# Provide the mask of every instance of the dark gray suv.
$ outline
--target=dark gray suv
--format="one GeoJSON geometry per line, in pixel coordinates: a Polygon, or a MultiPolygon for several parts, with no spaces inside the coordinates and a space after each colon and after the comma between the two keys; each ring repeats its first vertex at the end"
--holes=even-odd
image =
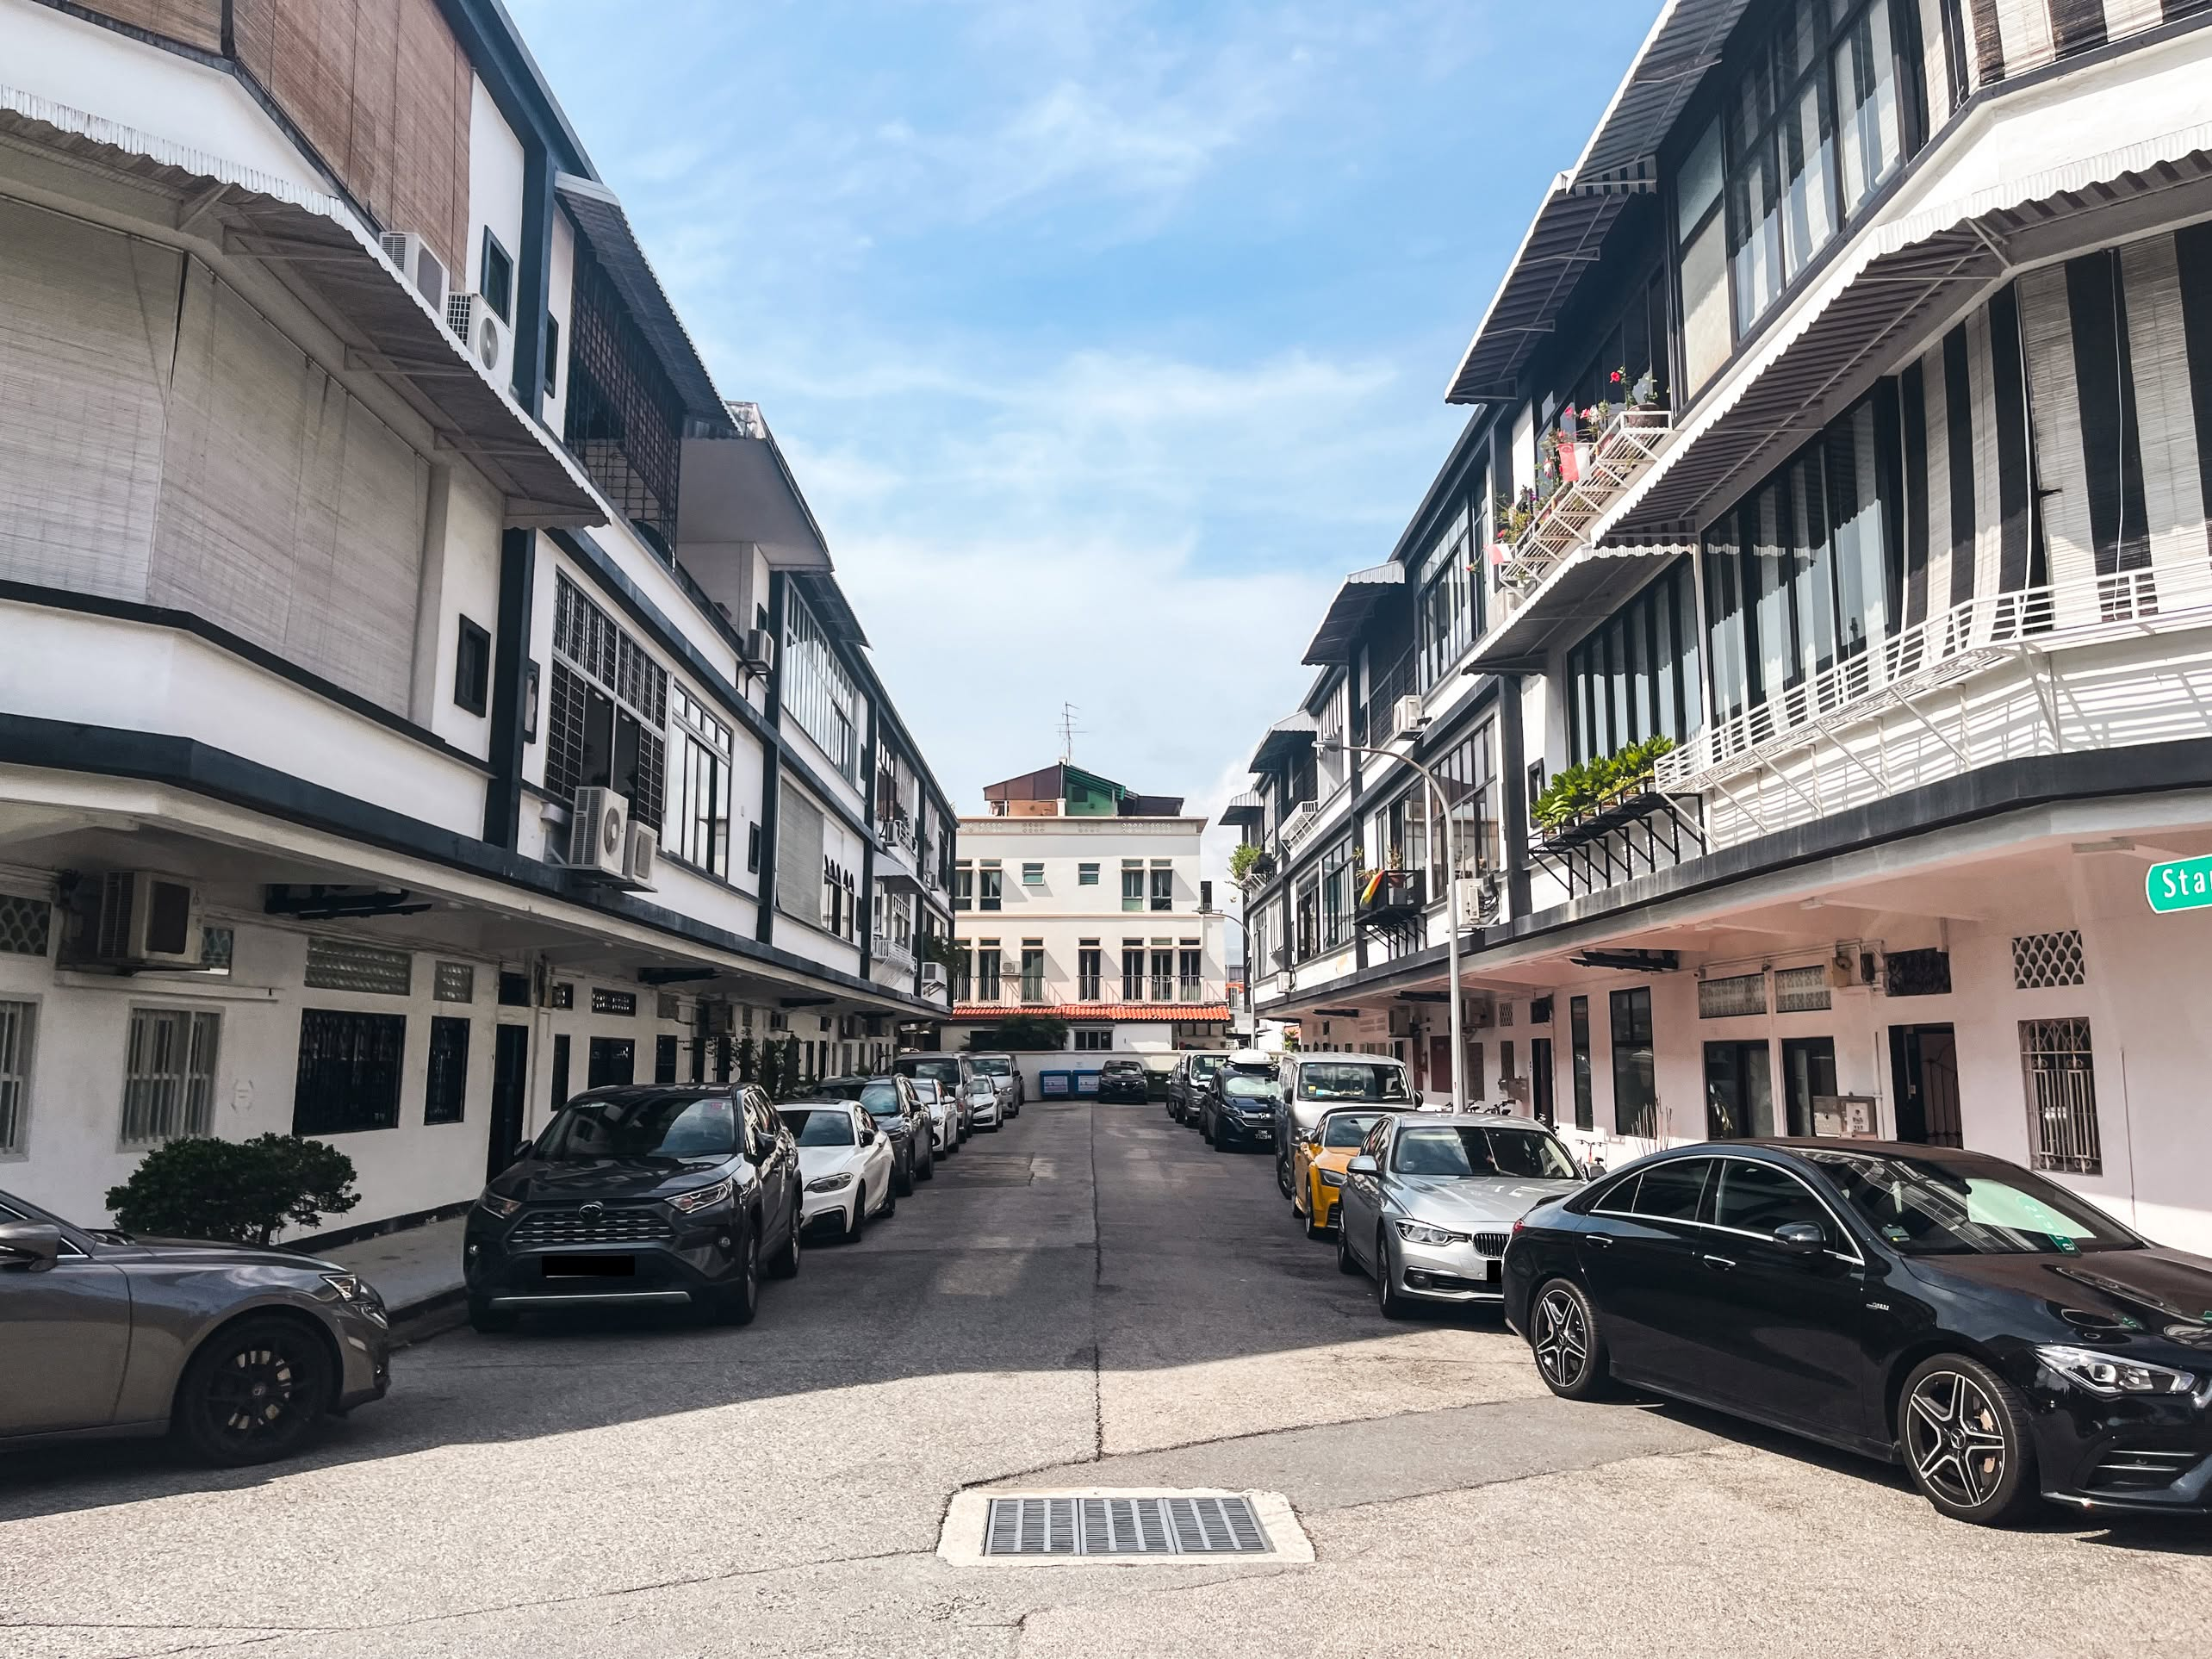
{"type": "Polygon", "coordinates": [[[0,1191],[0,1445],[59,1438],[171,1434],[203,1461],[221,1464],[261,1463],[296,1451],[323,1418],[381,1398],[388,1388],[389,1340],[384,1305],[376,1290],[339,1264],[272,1247],[133,1237],[119,1231],[82,1229],[0,1191]]]}

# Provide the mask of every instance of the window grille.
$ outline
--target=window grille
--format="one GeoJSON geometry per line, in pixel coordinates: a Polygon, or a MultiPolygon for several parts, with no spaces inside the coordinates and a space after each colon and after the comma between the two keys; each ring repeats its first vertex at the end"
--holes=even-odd
{"type": "Polygon", "coordinates": [[[1886,996],[1901,997],[1948,994],[1953,990],[1948,954],[1942,949],[1921,949],[1886,953],[1884,959],[1886,996]]]}
{"type": "Polygon", "coordinates": [[[151,1146],[176,1138],[206,1135],[210,1129],[220,1016],[214,1013],[178,1010],[139,1009],[132,1010],[127,1041],[121,1141],[126,1147],[151,1146]]]}
{"type": "Polygon", "coordinates": [[[309,988],[404,996],[411,994],[411,954],[347,940],[317,936],[308,940],[305,984],[309,988]]]}
{"type": "Polygon", "coordinates": [[[591,991],[590,1011],[596,1014],[633,1017],[637,1012],[637,999],[635,993],[594,986],[591,991]]]}
{"type": "Polygon", "coordinates": [[[2011,945],[2016,988],[2021,990],[2078,985],[2086,982],[2080,930],[2066,930],[2012,938],[2011,945]]]}
{"type": "Polygon", "coordinates": [[[1763,1014],[1766,1010],[1765,975],[1762,972],[1700,980],[1697,985],[1699,1018],[1725,1017],[1763,1014]]]}
{"type": "Polygon", "coordinates": [[[1509,1001],[1501,1000],[1495,1005],[1496,1025],[1500,1028],[1512,1028],[1514,1023],[1513,1004],[1509,1001]]]}
{"type": "Polygon", "coordinates": [[[439,960],[435,964],[433,979],[433,997],[439,1001],[466,1003],[474,1001],[474,968],[470,964],[439,960]]]}
{"type": "Polygon", "coordinates": [[[563,575],[556,582],[555,646],[547,712],[546,791],[556,798],[568,800],[581,786],[613,786],[630,801],[635,822],[658,828],[663,821],[669,675],[639,643],[563,575]]]}
{"type": "Polygon", "coordinates": [[[0,1001],[0,1155],[23,1152],[23,1134],[27,1120],[36,1008],[26,1001],[0,1001]]]}
{"type": "Polygon", "coordinates": [[[647,527],[660,555],[673,562],[683,412],[682,401],[606,270],[581,243],[575,250],[570,315],[569,383],[564,412],[563,438],[594,483],[624,519],[647,527]]]}
{"type": "Polygon", "coordinates": [[[295,1134],[313,1135],[388,1129],[397,1126],[406,1024],[404,1016],[322,1009],[302,1010],[293,1122],[295,1134]]]}
{"type": "Polygon", "coordinates": [[[0,893],[0,953],[18,954],[42,957],[47,954],[51,928],[51,905],[43,899],[0,893]]]}
{"type": "Polygon", "coordinates": [[[432,1017],[431,1027],[424,1121],[427,1125],[463,1122],[470,1023],[463,1017],[432,1017]]]}
{"type": "Polygon", "coordinates": [[[548,1005],[552,1009],[563,1010],[573,1010],[575,1003],[575,985],[573,982],[556,982],[550,988],[548,1005]]]}
{"type": "Polygon", "coordinates": [[[1778,1013],[1822,1011],[1831,1008],[1832,999],[1825,966],[1812,966],[1775,970],[1774,976],[1775,1009],[1778,1013]]]}
{"type": "Polygon", "coordinates": [[[2019,1026],[2033,1168],[2091,1175],[2102,1173],[2101,1143],[2097,1117],[2090,1022],[2085,1017],[2020,1022],[2019,1026]]]}
{"type": "Polygon", "coordinates": [[[234,954],[234,929],[225,927],[204,927],[202,935],[201,966],[211,973],[227,975],[233,967],[234,954]]]}

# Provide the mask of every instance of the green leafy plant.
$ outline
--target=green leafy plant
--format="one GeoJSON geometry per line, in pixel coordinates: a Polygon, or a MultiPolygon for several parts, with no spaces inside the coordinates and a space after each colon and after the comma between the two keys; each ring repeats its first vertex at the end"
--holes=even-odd
{"type": "Polygon", "coordinates": [[[287,1226],[313,1230],[329,1215],[342,1215],[357,1205],[351,1159],[323,1142],[266,1133],[242,1143],[200,1137],[171,1140],[147,1153],[127,1182],[109,1190],[105,1201],[121,1228],[136,1234],[213,1240],[267,1245],[287,1226]]]}
{"type": "Polygon", "coordinates": [[[1257,843],[1241,842],[1232,848],[1228,862],[1229,872],[1233,880],[1241,885],[1247,881],[1264,851],[1257,843]]]}
{"type": "Polygon", "coordinates": [[[733,1055],[735,1080],[743,1083],[758,1083],[761,1078],[761,1056],[759,1046],[752,1036],[745,1036],[736,1044],[733,1055]]]}
{"type": "Polygon", "coordinates": [[[1673,738],[1659,735],[1625,746],[1611,754],[1564,767],[1552,777],[1531,805],[1531,817],[1546,835],[1557,834],[1588,814],[1648,786],[1658,759],[1676,747],[1673,738]]]}
{"type": "Polygon", "coordinates": [[[981,1052],[1057,1052],[1067,1048],[1069,1029],[1066,1022],[1050,1015],[1010,1014],[992,1026],[971,1032],[966,1046],[969,1050],[981,1052]]]}
{"type": "Polygon", "coordinates": [[[970,949],[966,942],[944,934],[923,935],[920,943],[921,954],[925,960],[937,963],[951,970],[965,965],[970,949]]]}
{"type": "Polygon", "coordinates": [[[805,1089],[799,1041],[795,1036],[786,1036],[778,1047],[780,1055],[779,1068],[779,1090],[774,1097],[780,1100],[794,1098],[805,1089]]]}

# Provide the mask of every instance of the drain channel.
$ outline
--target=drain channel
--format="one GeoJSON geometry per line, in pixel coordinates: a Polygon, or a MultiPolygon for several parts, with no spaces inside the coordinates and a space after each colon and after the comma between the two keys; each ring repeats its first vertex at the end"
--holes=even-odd
{"type": "Polygon", "coordinates": [[[1011,1496],[991,1497],[985,1529],[984,1554],[995,1556],[1100,1556],[1272,1554],[1276,1552],[1250,1501],[1243,1496],[1011,1496]]]}

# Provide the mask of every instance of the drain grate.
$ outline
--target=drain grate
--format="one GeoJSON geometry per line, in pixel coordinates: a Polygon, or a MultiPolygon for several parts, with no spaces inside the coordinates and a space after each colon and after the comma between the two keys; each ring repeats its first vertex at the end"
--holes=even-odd
{"type": "Polygon", "coordinates": [[[984,1553],[987,1556],[1127,1556],[1138,1555],[1180,1556],[1275,1553],[1273,1546],[1247,1499],[1240,1496],[1147,1496],[1118,1497],[1012,1496],[991,1499],[985,1526],[984,1553]]]}

